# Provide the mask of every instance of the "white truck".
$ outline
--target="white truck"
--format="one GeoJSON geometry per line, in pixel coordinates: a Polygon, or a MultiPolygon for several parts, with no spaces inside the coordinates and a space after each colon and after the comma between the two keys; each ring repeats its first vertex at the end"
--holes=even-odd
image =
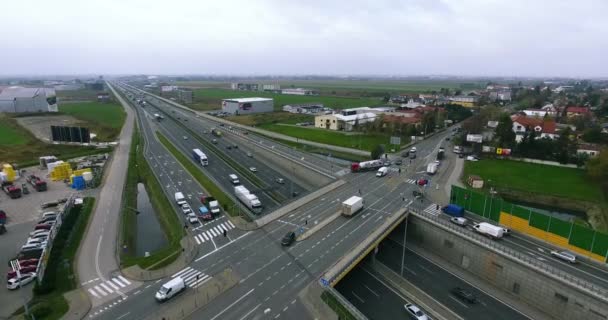
{"type": "Polygon", "coordinates": [[[255,213],[257,214],[261,213],[262,209],[261,203],[257,197],[249,192],[250,191],[241,185],[234,187],[235,194],[239,200],[255,213]]]}
{"type": "Polygon", "coordinates": [[[493,239],[499,239],[503,237],[504,233],[504,229],[501,227],[490,224],[489,223],[481,222],[481,223],[474,225],[474,230],[479,233],[489,237],[493,239]]]}
{"type": "Polygon", "coordinates": [[[209,202],[209,208],[213,216],[216,216],[220,214],[220,209],[219,202],[216,200],[214,200],[209,202]]]}
{"type": "Polygon", "coordinates": [[[427,164],[426,170],[427,174],[434,175],[437,171],[439,163],[434,162],[427,164]]]}
{"type": "Polygon", "coordinates": [[[363,198],[357,196],[353,196],[348,199],[342,203],[342,215],[347,216],[351,216],[363,208],[363,198]]]}
{"type": "Polygon", "coordinates": [[[382,167],[379,169],[378,170],[376,174],[377,177],[382,177],[386,175],[387,175],[388,171],[388,167],[382,167]]]}
{"type": "Polygon", "coordinates": [[[181,207],[182,205],[187,204],[186,200],[182,192],[176,192],[175,195],[175,200],[177,204],[181,207]]]}

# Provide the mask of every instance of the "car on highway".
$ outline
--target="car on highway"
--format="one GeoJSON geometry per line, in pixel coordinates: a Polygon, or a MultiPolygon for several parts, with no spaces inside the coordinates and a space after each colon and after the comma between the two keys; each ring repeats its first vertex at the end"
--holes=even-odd
{"type": "Polygon", "coordinates": [[[411,319],[416,320],[427,320],[429,319],[427,315],[417,306],[413,304],[407,304],[403,306],[410,316],[411,319]]]}
{"type": "Polygon", "coordinates": [[[199,222],[199,221],[195,213],[191,212],[187,214],[187,218],[188,220],[191,224],[195,224],[199,222]]]}
{"type": "Polygon", "coordinates": [[[183,136],[183,140],[188,140],[188,137],[187,136],[183,136]]]}
{"type": "Polygon", "coordinates": [[[283,178],[276,178],[275,181],[276,182],[280,184],[284,184],[285,182],[283,178]]]}
{"type": "Polygon", "coordinates": [[[255,173],[256,171],[257,173],[257,168],[255,167],[250,167],[249,169],[250,171],[255,173]]]}
{"type": "Polygon", "coordinates": [[[295,237],[295,232],[291,231],[290,231],[282,238],[281,243],[282,246],[289,246],[295,241],[296,235],[295,237]]]}
{"type": "Polygon", "coordinates": [[[460,217],[452,217],[451,219],[450,217],[450,222],[451,222],[457,225],[462,226],[466,226],[468,220],[466,218],[460,217]]]}
{"type": "Polygon", "coordinates": [[[212,143],[215,144],[217,144],[217,139],[212,139],[212,143]]]}
{"type": "Polygon", "coordinates": [[[478,302],[477,297],[471,292],[463,288],[459,287],[455,287],[450,291],[453,295],[462,300],[468,303],[474,304],[478,302]]]}
{"type": "Polygon", "coordinates": [[[203,132],[204,134],[208,134],[210,132],[208,130],[204,130],[203,132]]]}
{"type": "Polygon", "coordinates": [[[403,153],[402,151],[401,157],[407,158],[409,155],[409,151],[404,151],[403,153]]]}
{"type": "Polygon", "coordinates": [[[186,203],[181,206],[181,209],[184,214],[190,214],[188,213],[192,212],[191,207],[186,203]]]}
{"type": "Polygon", "coordinates": [[[226,148],[226,149],[231,150],[232,148],[232,146],[231,145],[227,145],[226,148]]]}
{"type": "Polygon", "coordinates": [[[247,156],[251,158],[252,157],[253,157],[252,153],[251,152],[247,152],[247,156]]]}
{"type": "Polygon", "coordinates": [[[23,286],[33,281],[36,277],[36,273],[35,272],[31,272],[29,273],[21,274],[20,278],[14,277],[16,278],[12,278],[7,281],[7,287],[9,290],[13,290],[17,289],[21,286],[23,286]]]}
{"type": "Polygon", "coordinates": [[[231,148],[238,149],[238,145],[237,144],[233,144],[232,146],[233,147],[231,148]]]}
{"type": "Polygon", "coordinates": [[[449,136],[445,138],[446,141],[450,141],[450,137],[449,136]]]}
{"type": "Polygon", "coordinates": [[[503,236],[510,236],[511,234],[511,230],[507,228],[503,227],[503,236]]]}
{"type": "Polygon", "coordinates": [[[549,253],[553,256],[557,258],[568,262],[573,264],[576,263],[576,254],[575,256],[572,252],[566,251],[561,251],[553,250],[549,253]]]}

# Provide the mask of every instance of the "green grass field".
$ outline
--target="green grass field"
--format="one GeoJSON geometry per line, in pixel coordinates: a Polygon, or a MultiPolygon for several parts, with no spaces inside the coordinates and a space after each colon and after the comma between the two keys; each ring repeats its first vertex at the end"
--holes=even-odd
{"type": "Polygon", "coordinates": [[[596,184],[589,181],[583,169],[566,168],[515,161],[503,160],[484,160],[476,162],[465,161],[464,180],[471,174],[477,175],[481,177],[485,180],[491,179],[491,185],[498,188],[506,188],[526,192],[550,195],[586,201],[596,202],[603,202],[604,198],[600,187],[596,184]]]}
{"type": "Polygon", "coordinates": [[[26,144],[28,140],[27,137],[22,134],[22,128],[15,122],[9,119],[2,115],[0,115],[0,146],[9,146],[22,145],[26,144]]]}
{"type": "Polygon", "coordinates": [[[314,115],[294,114],[286,112],[274,112],[272,113],[265,113],[245,115],[233,116],[228,117],[225,119],[241,124],[251,126],[257,126],[267,124],[281,123],[286,124],[295,124],[303,122],[314,122],[314,115]]]}
{"type": "MultiPolygon", "coordinates": [[[[305,127],[289,126],[277,124],[265,124],[258,127],[271,131],[294,137],[316,142],[333,145],[370,151],[379,144],[384,144],[388,146],[390,138],[388,135],[375,134],[349,135],[339,132],[309,127],[305,127]]],[[[401,142],[407,143],[404,136],[401,142]]]]}
{"type": "Polygon", "coordinates": [[[309,96],[287,95],[250,91],[238,91],[222,89],[199,89],[194,91],[194,102],[191,107],[198,110],[216,110],[221,108],[221,99],[253,97],[265,97],[274,99],[274,107],[277,111],[282,110],[282,106],[289,104],[316,103],[322,103],[324,106],[336,109],[352,108],[357,107],[378,105],[382,103],[380,99],[376,98],[354,98],[330,96],[309,96]]]}
{"type": "Polygon", "coordinates": [[[126,117],[126,114],[122,106],[112,103],[84,102],[76,103],[63,104],[59,106],[59,112],[70,115],[80,120],[87,122],[92,133],[97,133],[97,141],[113,141],[118,135],[126,117]]]}

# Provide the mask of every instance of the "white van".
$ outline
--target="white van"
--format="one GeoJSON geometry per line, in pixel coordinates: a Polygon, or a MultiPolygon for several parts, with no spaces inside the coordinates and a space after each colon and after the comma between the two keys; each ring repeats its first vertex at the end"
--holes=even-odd
{"type": "Polygon", "coordinates": [[[166,283],[162,285],[155,295],[156,300],[160,302],[166,301],[185,289],[186,287],[184,279],[180,277],[175,277],[166,283]]]}
{"type": "Polygon", "coordinates": [[[230,179],[232,184],[235,185],[239,185],[240,183],[239,178],[234,174],[230,174],[229,177],[230,179]]]}
{"type": "Polygon", "coordinates": [[[376,174],[377,177],[382,177],[386,175],[387,175],[388,171],[388,167],[382,167],[379,169],[378,170],[376,174]]]}

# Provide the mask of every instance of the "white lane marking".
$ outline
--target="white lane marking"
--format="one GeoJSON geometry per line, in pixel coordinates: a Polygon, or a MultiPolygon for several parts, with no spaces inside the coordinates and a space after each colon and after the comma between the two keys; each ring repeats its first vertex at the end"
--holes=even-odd
{"type": "Polygon", "coordinates": [[[112,278],[111,280],[115,283],[119,285],[122,288],[126,287],[126,284],[123,284],[120,280],[116,278],[112,278]]]}
{"type": "Polygon", "coordinates": [[[218,234],[218,235],[223,233],[223,230],[218,226],[214,227],[214,231],[215,229],[216,231],[218,234]]]}
{"type": "Polygon", "coordinates": [[[365,303],[365,300],[364,300],[354,293],[354,291],[351,291],[351,292],[355,298],[356,298],[362,302],[363,303],[365,303]]]}
{"type": "Polygon", "coordinates": [[[183,269],[176,273],[171,276],[172,278],[178,276],[187,271],[193,268],[190,267],[187,267],[183,269]]]}
{"type": "Polygon", "coordinates": [[[233,228],[235,228],[235,225],[229,220],[228,219],[228,224],[233,228]]]}
{"type": "Polygon", "coordinates": [[[128,285],[132,284],[131,283],[131,282],[127,280],[127,279],[120,275],[117,277],[128,285]]]}
{"type": "Polygon", "coordinates": [[[458,303],[464,307],[468,309],[469,307],[469,306],[465,304],[461,301],[458,299],[454,297],[450,294],[449,296],[450,298],[458,303]]]}
{"type": "Polygon", "coordinates": [[[126,316],[130,314],[130,312],[128,312],[118,317],[117,320],[119,320],[126,316]]]}
{"type": "Polygon", "coordinates": [[[88,290],[91,294],[97,298],[100,298],[98,294],[91,288],[88,289],[88,290]]]}
{"type": "Polygon", "coordinates": [[[252,289],[246,293],[223,310],[215,316],[209,320],[214,320],[221,316],[224,313],[234,306],[234,305],[238,303],[254,291],[256,289],[252,289]]]}
{"type": "Polygon", "coordinates": [[[118,291],[119,289],[116,285],[109,280],[105,282],[107,283],[105,284],[107,284],[112,287],[115,291],[118,291]]]}
{"type": "Polygon", "coordinates": [[[209,239],[206,234],[206,233],[205,234],[204,232],[200,234],[204,237],[205,240],[209,240],[209,239]]]}
{"type": "Polygon", "coordinates": [[[215,250],[208,253],[200,257],[195,260],[197,262],[211,255],[238,240],[246,236],[252,232],[250,231],[246,233],[235,239],[224,245],[219,248],[216,248],[215,250]]]}
{"type": "Polygon", "coordinates": [[[242,317],[240,320],[244,320],[246,318],[257,309],[259,308],[261,304],[259,304],[256,306],[242,317]]]}
{"type": "Polygon", "coordinates": [[[97,286],[96,286],[92,288],[98,291],[99,294],[100,292],[103,296],[107,296],[109,294],[107,293],[101,288],[97,286]]]}
{"type": "Polygon", "coordinates": [[[211,229],[207,232],[209,232],[214,236],[212,237],[216,237],[217,236],[213,229],[211,229]]]}
{"type": "Polygon", "coordinates": [[[105,290],[109,292],[110,293],[111,293],[114,291],[111,289],[103,283],[98,284],[105,290]]]}
{"type": "Polygon", "coordinates": [[[378,294],[366,285],[364,283],[364,287],[366,288],[371,292],[377,297],[379,298],[381,296],[378,294]]]}
{"type": "Polygon", "coordinates": [[[210,278],[212,277],[207,276],[209,275],[204,275],[204,276],[200,278],[194,282],[190,285],[191,287],[196,288],[203,284],[204,283],[212,279],[210,278]]]}

